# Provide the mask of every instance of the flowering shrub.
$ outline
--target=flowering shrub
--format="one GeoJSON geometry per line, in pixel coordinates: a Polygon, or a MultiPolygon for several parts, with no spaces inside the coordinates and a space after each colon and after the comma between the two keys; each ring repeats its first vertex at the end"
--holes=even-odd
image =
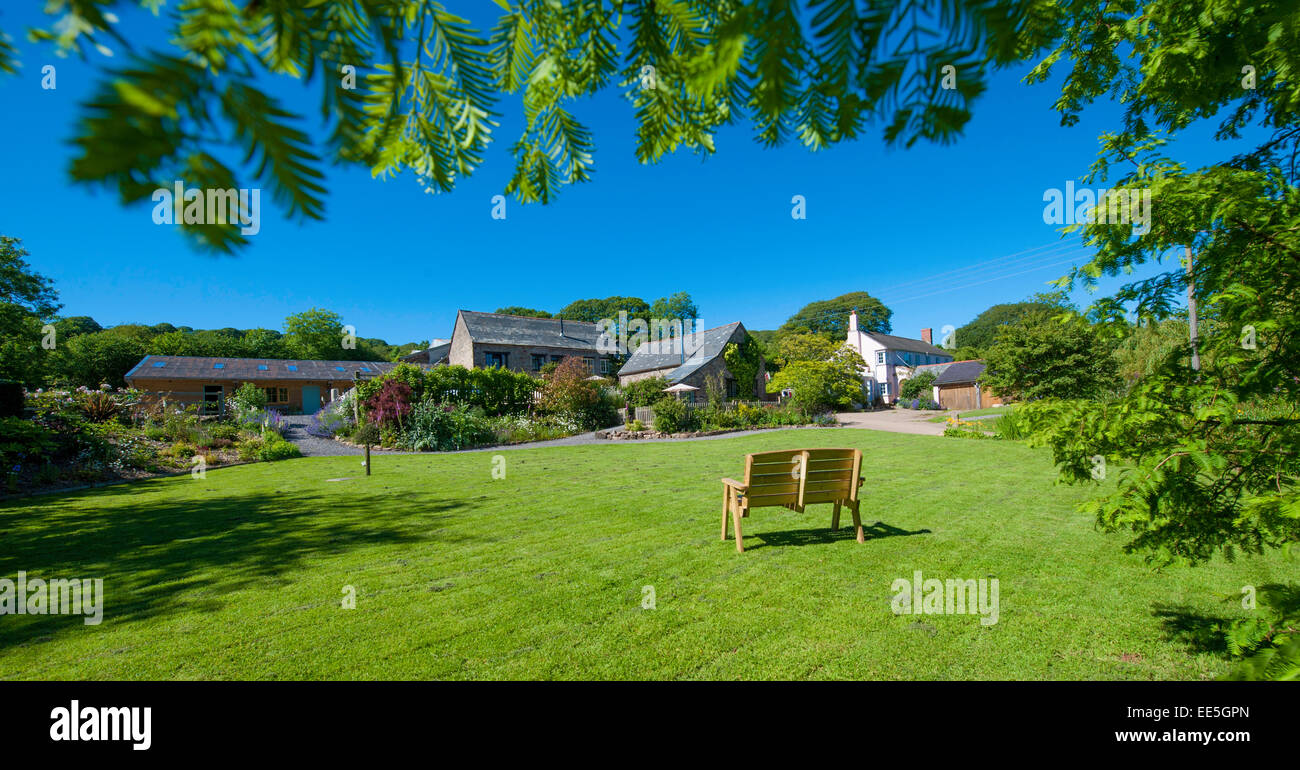
{"type": "Polygon", "coordinates": [[[481,409],[467,407],[463,405],[441,404],[425,401],[412,408],[405,428],[398,441],[406,447],[416,451],[441,451],[461,449],[494,443],[498,436],[491,420],[484,415],[481,409]]]}
{"type": "Polygon", "coordinates": [[[271,432],[278,436],[282,435],[287,427],[283,417],[278,411],[268,409],[260,410],[247,410],[238,415],[237,421],[243,427],[264,433],[271,432]]]}
{"type": "Polygon", "coordinates": [[[322,407],[314,414],[306,430],[310,435],[322,438],[332,438],[349,428],[354,422],[351,403],[351,399],[344,397],[336,400],[322,407]]]}
{"type": "Polygon", "coordinates": [[[380,389],[364,401],[369,417],[381,426],[396,426],[401,429],[403,418],[412,411],[412,387],[397,378],[383,381],[380,389]]]}

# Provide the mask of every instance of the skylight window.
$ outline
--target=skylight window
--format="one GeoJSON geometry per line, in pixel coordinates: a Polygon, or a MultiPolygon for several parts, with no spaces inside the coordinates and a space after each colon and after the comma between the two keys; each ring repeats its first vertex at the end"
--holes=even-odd
{"type": "Polygon", "coordinates": [[[165,367],[165,362],[155,362],[151,365],[156,368],[161,368],[165,367]]]}
{"type": "Polygon", "coordinates": [[[345,371],[344,367],[338,366],[336,366],[335,369],[340,372],[345,371]]]}
{"type": "Polygon", "coordinates": [[[298,371],[298,367],[295,365],[289,364],[291,365],[287,365],[288,372],[289,371],[294,372],[298,371]]]}
{"type": "Polygon", "coordinates": [[[258,365],[258,370],[261,371],[266,371],[270,368],[266,365],[258,365]]]}
{"type": "Polygon", "coordinates": [[[214,369],[224,369],[225,364],[223,363],[215,363],[213,366],[214,369]]]}

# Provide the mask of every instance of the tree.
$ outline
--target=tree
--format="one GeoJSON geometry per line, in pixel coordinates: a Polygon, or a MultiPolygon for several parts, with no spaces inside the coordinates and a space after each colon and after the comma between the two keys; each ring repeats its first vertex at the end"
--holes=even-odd
{"type": "Polygon", "coordinates": [[[52,365],[54,380],[62,384],[94,388],[104,383],[117,387],[125,387],[124,375],[140,362],[146,354],[150,338],[145,327],[125,325],[94,333],[78,335],[58,347],[52,365]]]}
{"type": "Polygon", "coordinates": [[[923,371],[902,381],[899,387],[899,395],[904,400],[909,400],[917,398],[932,400],[932,387],[937,375],[931,371],[923,371]]]}
{"type": "MultiPolygon", "coordinates": [[[[42,327],[46,321],[51,320],[59,308],[56,293],[50,280],[31,269],[25,258],[30,255],[21,246],[21,239],[0,235],[0,379],[10,379],[30,385],[38,385],[44,375],[48,350],[43,345],[45,335],[42,327]]],[[[59,343],[56,326],[55,346],[59,343]]]]}
{"type": "Polygon", "coordinates": [[[1053,312],[1040,309],[1032,311],[1012,323],[999,327],[985,358],[986,367],[980,381],[1000,396],[1022,401],[1046,398],[1071,399],[1096,398],[1113,389],[1117,383],[1117,369],[1111,341],[1077,315],[1064,318],[1053,312]]]}
{"type": "Polygon", "coordinates": [[[286,343],[288,349],[295,357],[307,360],[351,360],[343,354],[348,351],[343,347],[344,333],[341,315],[331,311],[314,308],[310,310],[288,316],[285,321],[286,343]]]}
{"type": "Polygon", "coordinates": [[[650,307],[642,298],[630,297],[612,296],[604,299],[586,299],[572,302],[556,313],[554,317],[595,323],[607,319],[618,321],[620,312],[626,312],[629,319],[637,318],[649,320],[650,314],[650,307]]]}
{"type": "Polygon", "coordinates": [[[954,351],[961,352],[972,358],[978,358],[993,344],[996,331],[1003,326],[1017,321],[1036,310],[1050,310],[1057,309],[1056,305],[1038,301],[996,304],[986,309],[965,325],[956,329],[951,340],[944,340],[945,345],[955,345],[954,351]]]}
{"type": "Polygon", "coordinates": [[[80,334],[91,333],[103,331],[103,327],[90,316],[72,316],[59,319],[53,322],[59,339],[64,340],[80,334]]]}
{"type": "Polygon", "coordinates": [[[498,314],[543,318],[551,318],[552,314],[548,311],[540,310],[519,306],[506,306],[508,307],[499,308],[494,312],[498,314]]]}
{"type": "MultiPolygon", "coordinates": [[[[324,214],[326,162],[360,165],[383,179],[411,170],[428,192],[448,192],[484,164],[498,124],[497,103],[510,94],[524,104],[521,133],[509,147],[514,166],[504,190],[524,202],[551,202],[564,186],[593,178],[595,140],[572,109],[588,97],[612,88],[622,91],[636,111],[636,160],[651,164],[681,148],[710,155],[718,129],[741,119],[752,123],[757,140],[770,147],[795,139],[813,151],[856,138],[873,122],[882,125],[886,142],[908,146],[919,140],[948,142],[961,132],[991,70],[1026,58],[1046,46],[1059,31],[1063,12],[1053,0],[924,0],[881,7],[805,0],[770,2],[594,4],[585,0],[499,0],[502,10],[490,32],[482,32],[437,2],[358,0],[347,3],[192,3],[177,9],[160,35],[170,47],[129,39],[101,3],[49,4],[50,25],[28,35],[64,55],[112,47],[132,54],[122,66],[104,72],[81,112],[71,173],[76,181],[115,188],[124,204],[148,199],[162,181],[183,178],[192,187],[207,189],[265,188],[292,218],[318,219],[324,214]],[[318,86],[328,136],[316,142],[299,127],[303,119],[263,89],[274,74],[318,86]],[[236,167],[223,164],[232,137],[246,159],[236,167]],[[950,85],[941,79],[949,66],[959,75],[950,85]]],[[[237,224],[183,224],[196,242],[225,253],[248,245],[237,224]]],[[[17,50],[0,44],[0,73],[17,71],[17,50]]]]}
{"type": "Polygon", "coordinates": [[[809,414],[832,410],[848,409],[854,402],[862,403],[866,401],[866,394],[862,385],[861,359],[858,353],[844,346],[828,361],[794,361],[771,378],[768,384],[768,392],[776,393],[787,388],[793,389],[792,404],[809,414]]]}
{"type": "Polygon", "coordinates": [[[693,320],[699,318],[699,310],[689,294],[683,291],[675,293],[668,297],[660,298],[654,301],[648,312],[649,317],[655,319],[673,319],[682,321],[693,320]]]}
{"type": "Polygon", "coordinates": [[[781,368],[798,361],[829,361],[843,345],[843,341],[835,342],[823,336],[810,333],[794,333],[783,335],[776,341],[772,360],[781,368]]]}
{"type": "Polygon", "coordinates": [[[1107,195],[1103,215],[1074,227],[1097,254],[1060,281],[1061,288],[1092,287],[1104,276],[1124,276],[1139,266],[1162,260],[1169,267],[1155,276],[1127,284],[1087,309],[1099,328],[1125,335],[1128,315],[1159,321],[1173,316],[1190,290],[1205,317],[1215,319],[1197,334],[1201,369],[1190,368],[1190,345],[1173,347],[1116,402],[1047,404],[1030,412],[1043,442],[1051,446],[1064,480],[1095,484],[1099,459],[1126,466],[1115,487],[1085,505],[1105,530],[1130,532],[1129,548],[1157,561],[1200,561],[1300,542],[1300,349],[1300,271],[1300,189],[1296,159],[1300,151],[1300,81],[1292,75],[1300,65],[1300,48],[1289,33],[1295,3],[1267,0],[1251,3],[1250,14],[1232,18],[1231,5],[1217,0],[1154,0],[1123,8],[1096,5],[1064,23],[1056,48],[1029,74],[1031,82],[1046,80],[1057,62],[1070,67],[1058,105],[1064,123],[1074,123],[1091,103],[1108,95],[1123,106],[1120,124],[1105,135],[1088,181],[1105,180],[1111,189],[1139,195],[1107,195]],[[1219,160],[1198,157],[1193,171],[1167,153],[1180,132],[1191,127],[1216,129],[1216,138],[1238,140],[1219,160]],[[1140,224],[1135,228],[1110,215],[1111,206],[1140,224]]]}
{"type": "Polygon", "coordinates": [[[858,322],[860,330],[881,333],[889,333],[891,329],[890,320],[892,313],[884,304],[862,291],[848,293],[832,299],[809,303],[791,317],[782,325],[781,330],[787,332],[797,332],[802,329],[824,336],[837,342],[842,342],[846,339],[850,312],[856,310],[858,314],[858,322]]]}

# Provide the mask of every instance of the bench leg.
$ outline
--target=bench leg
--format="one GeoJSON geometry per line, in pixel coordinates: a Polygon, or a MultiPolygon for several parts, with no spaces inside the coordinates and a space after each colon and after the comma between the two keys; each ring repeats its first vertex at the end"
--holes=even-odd
{"type": "Polygon", "coordinates": [[[721,535],[721,540],[724,541],[727,539],[728,529],[728,518],[730,514],[731,492],[730,487],[724,484],[724,492],[722,510],[721,535]]]}
{"type": "Polygon", "coordinates": [[[853,522],[856,529],[856,539],[858,543],[865,543],[865,538],[864,531],[860,517],[859,509],[860,501],[852,501],[851,509],[853,517],[853,522]]]}
{"type": "Polygon", "coordinates": [[[831,529],[836,532],[839,528],[841,506],[841,502],[833,502],[833,511],[831,529]]]}
{"type": "Polygon", "coordinates": [[[741,523],[741,512],[738,506],[732,509],[732,517],[736,544],[736,548],[739,553],[743,553],[744,550],[743,545],[741,523]]]}

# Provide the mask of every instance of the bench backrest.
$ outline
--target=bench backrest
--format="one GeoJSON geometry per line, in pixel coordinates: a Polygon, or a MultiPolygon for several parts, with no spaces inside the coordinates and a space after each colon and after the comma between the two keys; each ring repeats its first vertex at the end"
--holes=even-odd
{"type": "Polygon", "coordinates": [[[806,449],[807,456],[800,505],[857,500],[862,454],[860,449],[806,449]]]}
{"type": "Polygon", "coordinates": [[[784,506],[801,511],[804,505],[857,499],[858,482],[861,465],[861,451],[857,449],[811,449],[807,450],[786,450],[751,454],[746,457],[745,482],[748,488],[745,495],[749,507],[784,506]]]}
{"type": "Polygon", "coordinates": [[[806,456],[802,450],[784,450],[750,454],[746,456],[745,483],[747,487],[745,498],[749,507],[784,506],[798,509],[806,456]]]}

